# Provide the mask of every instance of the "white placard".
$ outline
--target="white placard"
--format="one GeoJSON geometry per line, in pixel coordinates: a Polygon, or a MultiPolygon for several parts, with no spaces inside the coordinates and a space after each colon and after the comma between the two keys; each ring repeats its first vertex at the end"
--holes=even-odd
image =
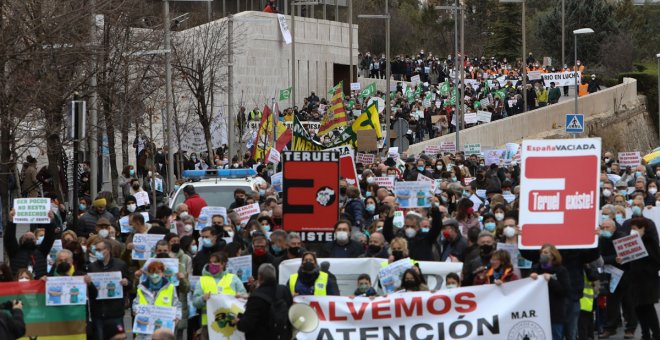
{"type": "Polygon", "coordinates": [[[19,198],[14,200],[14,206],[15,214],[13,219],[13,223],[18,224],[49,224],[50,220],[48,216],[49,210],[50,212],[51,203],[49,198],[19,198]]]}
{"type": "Polygon", "coordinates": [[[97,299],[123,299],[123,287],[120,282],[122,280],[121,271],[115,271],[113,272],[89,272],[88,274],[90,277],[98,292],[97,299]]]}
{"type": "Polygon", "coordinates": [[[286,16],[281,14],[278,14],[278,20],[281,33],[284,40],[287,45],[292,43],[292,37],[287,24],[286,16]]]}

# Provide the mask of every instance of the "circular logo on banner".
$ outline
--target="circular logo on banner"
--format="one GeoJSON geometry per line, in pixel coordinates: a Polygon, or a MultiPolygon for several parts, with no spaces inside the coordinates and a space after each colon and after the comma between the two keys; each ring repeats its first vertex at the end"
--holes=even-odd
{"type": "Polygon", "coordinates": [[[322,206],[328,206],[332,205],[335,200],[336,194],[335,196],[335,191],[330,188],[326,186],[324,186],[319,189],[316,194],[316,201],[322,206]]]}
{"type": "Polygon", "coordinates": [[[545,340],[546,338],[545,334],[542,327],[538,324],[532,321],[520,321],[514,325],[511,329],[508,334],[508,340],[545,340]]]}

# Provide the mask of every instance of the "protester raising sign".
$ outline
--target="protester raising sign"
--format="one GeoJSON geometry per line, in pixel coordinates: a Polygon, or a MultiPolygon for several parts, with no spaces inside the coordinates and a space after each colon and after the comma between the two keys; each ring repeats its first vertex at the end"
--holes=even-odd
{"type": "Polygon", "coordinates": [[[619,152],[618,155],[619,165],[622,167],[629,167],[627,166],[634,167],[640,165],[641,161],[641,156],[639,151],[635,152],[619,152]]]}
{"type": "Polygon", "coordinates": [[[260,207],[258,203],[255,203],[241,207],[235,208],[234,210],[239,216],[242,225],[243,224],[247,224],[251,216],[260,213],[260,207]]]}
{"type": "Polygon", "coordinates": [[[648,256],[648,253],[644,244],[639,234],[631,234],[631,235],[614,240],[613,243],[618,257],[622,258],[621,259],[621,264],[622,264],[641,258],[648,256]]]}
{"type": "Polygon", "coordinates": [[[31,224],[46,224],[51,223],[47,213],[50,211],[50,198],[20,198],[14,200],[14,206],[15,214],[13,219],[13,223],[18,224],[18,223],[31,224]]]}

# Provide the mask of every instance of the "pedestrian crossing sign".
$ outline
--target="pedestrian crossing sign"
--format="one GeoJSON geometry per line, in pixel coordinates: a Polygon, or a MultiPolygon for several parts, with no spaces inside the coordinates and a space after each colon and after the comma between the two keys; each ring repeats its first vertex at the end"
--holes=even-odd
{"type": "Polygon", "coordinates": [[[581,114],[566,114],[566,117],[565,132],[570,133],[583,133],[584,131],[584,116],[581,114]]]}

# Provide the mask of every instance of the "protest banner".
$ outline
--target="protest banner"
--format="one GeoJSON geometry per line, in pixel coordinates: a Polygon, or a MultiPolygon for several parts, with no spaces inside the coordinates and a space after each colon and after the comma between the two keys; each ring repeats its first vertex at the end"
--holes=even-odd
{"type": "Polygon", "coordinates": [[[87,298],[87,286],[84,280],[84,276],[53,276],[47,278],[46,285],[46,306],[79,305],[85,305],[87,298]]]}
{"type": "MultiPolygon", "coordinates": [[[[383,267],[383,263],[387,263],[387,259],[375,258],[319,258],[317,263],[328,262],[330,265],[330,270],[336,277],[341,296],[348,296],[354,293],[358,276],[364,273],[370,276],[372,282],[377,282],[379,272],[383,267]]],[[[444,287],[445,282],[445,278],[448,273],[455,273],[460,274],[462,269],[463,264],[459,262],[417,261],[429,288],[430,289],[440,289],[444,287]]],[[[290,275],[297,272],[300,267],[301,259],[284,260],[279,266],[279,284],[285,284],[288,280],[290,275]]]]}
{"type": "Polygon", "coordinates": [[[340,157],[341,156],[348,155],[354,156],[355,152],[354,148],[350,145],[342,145],[344,146],[340,146],[326,149],[322,150],[325,152],[338,152],[340,157]]]}
{"type": "Polygon", "coordinates": [[[123,287],[120,282],[122,280],[121,271],[116,271],[114,272],[89,272],[88,274],[97,290],[97,300],[106,299],[123,299],[123,287]]]}
{"type": "Polygon", "coordinates": [[[283,228],[287,231],[295,231],[300,232],[303,242],[324,242],[333,240],[333,227],[339,216],[339,193],[340,159],[338,152],[286,151],[283,155],[283,191],[282,196],[283,218],[283,228]]]}
{"type": "Polygon", "coordinates": [[[353,82],[355,83],[350,83],[350,89],[353,91],[359,91],[361,88],[361,84],[358,82],[353,82]]]}
{"type": "Polygon", "coordinates": [[[375,160],[376,156],[374,154],[362,153],[357,153],[356,158],[356,162],[367,165],[365,164],[371,164],[375,162],[375,160]]]}
{"type": "Polygon", "coordinates": [[[253,275],[252,272],[252,255],[246,255],[237,257],[229,258],[227,264],[227,272],[236,275],[243,283],[248,282],[249,277],[253,275]]]}
{"type": "Polygon", "coordinates": [[[277,173],[271,176],[271,185],[275,191],[280,192],[282,192],[282,173],[280,172],[277,173]]]}
{"type": "Polygon", "coordinates": [[[515,155],[519,152],[521,146],[517,143],[506,143],[505,148],[505,153],[503,156],[503,160],[506,165],[510,164],[512,161],[515,155]]]}
{"type": "Polygon", "coordinates": [[[280,162],[280,157],[281,159],[280,152],[276,150],[278,149],[272,148],[270,148],[270,150],[268,153],[268,157],[267,162],[275,164],[280,162]]]}
{"type": "Polygon", "coordinates": [[[395,211],[393,215],[393,226],[398,229],[404,228],[403,227],[405,223],[403,211],[395,211]]]}
{"type": "Polygon", "coordinates": [[[430,207],[431,203],[430,199],[433,194],[432,187],[433,183],[425,181],[417,181],[413,182],[395,182],[395,189],[396,201],[401,208],[407,208],[430,207]]]}
{"type": "Polygon", "coordinates": [[[428,155],[436,155],[441,153],[441,149],[440,145],[427,145],[424,150],[424,153],[428,155]]]}
{"type": "Polygon", "coordinates": [[[384,176],[382,177],[375,177],[375,183],[379,185],[379,187],[383,187],[389,190],[395,189],[394,188],[394,184],[395,182],[394,177],[390,176],[384,176]]]}
{"type": "Polygon", "coordinates": [[[618,154],[618,158],[619,164],[622,168],[630,166],[631,167],[635,167],[641,164],[641,155],[639,151],[635,152],[619,152],[618,154]]]}
{"type": "Polygon", "coordinates": [[[523,140],[520,196],[520,226],[519,249],[538,249],[544,244],[551,243],[561,249],[592,248],[598,245],[598,237],[594,232],[599,224],[600,213],[599,206],[599,193],[601,142],[600,138],[581,139],[539,140],[523,140]],[[562,168],[581,169],[571,172],[556,172],[562,168]]]}
{"type": "Polygon", "coordinates": [[[206,304],[206,311],[209,322],[208,325],[209,340],[244,340],[246,335],[236,329],[239,315],[244,313],[246,300],[237,298],[229,295],[213,294],[206,304]]]}
{"type": "Polygon", "coordinates": [[[487,108],[488,105],[490,105],[490,101],[488,97],[481,99],[480,102],[482,108],[487,108]]]}
{"type": "Polygon", "coordinates": [[[146,274],[148,265],[152,262],[161,262],[165,266],[165,270],[162,276],[167,279],[171,283],[175,286],[179,286],[180,282],[177,274],[179,273],[179,260],[176,258],[148,258],[145,262],[141,269],[146,274]]]}
{"type": "Polygon", "coordinates": [[[252,204],[236,208],[232,210],[237,213],[239,216],[241,223],[242,224],[246,224],[253,215],[261,213],[260,212],[260,207],[259,203],[254,203],[252,204]]]}
{"type": "Polygon", "coordinates": [[[533,81],[534,80],[540,80],[542,79],[542,75],[541,71],[529,71],[528,73],[527,71],[527,75],[529,79],[529,80],[533,81]]]}
{"type": "MultiPolygon", "coordinates": [[[[130,224],[129,220],[130,214],[119,219],[120,231],[122,233],[129,233],[133,231],[133,229],[130,224]]],[[[142,212],[140,213],[144,218],[144,222],[149,221],[150,217],[148,212],[142,212]]]]}
{"type": "Polygon", "coordinates": [[[465,144],[463,148],[464,153],[467,155],[479,155],[481,152],[481,144],[477,143],[472,143],[474,144],[465,144]]]}
{"type": "Polygon", "coordinates": [[[277,18],[278,16],[278,21],[281,33],[284,40],[287,45],[292,43],[292,37],[288,27],[288,22],[287,24],[286,16],[278,13],[277,18]]]}
{"type": "Polygon", "coordinates": [[[550,88],[551,86],[550,82],[554,82],[556,87],[567,86],[575,86],[575,78],[577,74],[577,85],[581,84],[580,79],[581,72],[560,72],[558,73],[548,73],[542,74],[543,81],[545,87],[550,88]]]}
{"type": "Polygon", "coordinates": [[[133,326],[133,332],[137,334],[152,334],[159,329],[168,329],[175,333],[175,325],[174,321],[177,317],[177,308],[175,307],[158,306],[150,305],[136,305],[136,314],[133,326]]]}
{"type": "Polygon", "coordinates": [[[50,198],[18,198],[14,200],[13,208],[16,211],[13,219],[13,223],[18,224],[50,224],[50,219],[48,216],[51,206],[50,198]]]}
{"type": "Polygon", "coordinates": [[[629,234],[631,235],[614,240],[613,241],[617,256],[621,258],[621,265],[631,261],[648,256],[648,253],[645,246],[642,241],[640,234],[629,234]]]}
{"type": "Polygon", "coordinates": [[[491,112],[487,111],[478,110],[477,113],[477,121],[482,122],[489,123],[491,122],[492,114],[491,112]]]}
{"type": "Polygon", "coordinates": [[[454,141],[445,141],[440,143],[440,150],[445,153],[455,153],[456,151],[456,145],[454,141]]]}
{"type": "Polygon", "coordinates": [[[158,241],[163,239],[166,235],[148,234],[134,234],[133,239],[133,249],[130,257],[134,260],[145,260],[150,258],[154,256],[155,252],[155,245],[158,241]]]}
{"type": "Polygon", "coordinates": [[[502,284],[501,286],[485,285],[444,290],[437,292],[416,292],[394,293],[384,297],[369,298],[363,297],[354,297],[296,296],[293,302],[308,305],[318,314],[319,326],[309,332],[301,332],[296,335],[297,340],[318,339],[393,339],[414,339],[424,337],[430,339],[480,339],[497,340],[520,339],[552,339],[547,281],[541,280],[524,279],[502,284]]]}
{"type": "Polygon", "coordinates": [[[0,285],[0,297],[4,301],[15,299],[22,301],[23,305],[23,319],[25,323],[25,338],[51,339],[82,340],[86,340],[86,326],[87,308],[84,304],[72,305],[59,305],[56,307],[48,307],[44,298],[46,294],[46,281],[42,280],[32,280],[25,282],[2,282],[0,285]]]}
{"type": "Polygon", "coordinates": [[[222,216],[225,222],[228,222],[226,207],[218,207],[208,206],[202,208],[200,212],[199,216],[196,222],[195,229],[200,231],[208,225],[211,225],[212,217],[216,215],[222,216]]]}
{"type": "Polygon", "coordinates": [[[484,156],[485,166],[489,166],[493,164],[500,165],[506,150],[502,149],[497,149],[493,150],[490,150],[484,151],[484,156]]]}
{"type": "Polygon", "coordinates": [[[145,191],[141,191],[136,193],[132,196],[134,196],[136,200],[136,204],[139,208],[139,206],[143,206],[150,205],[150,201],[149,194],[145,191]]]}
{"type": "Polygon", "coordinates": [[[47,271],[50,272],[54,263],[55,263],[57,254],[59,251],[63,249],[62,244],[62,240],[60,239],[56,239],[58,240],[54,240],[53,245],[51,248],[47,257],[47,271]]]}
{"type": "Polygon", "coordinates": [[[410,258],[405,258],[394,262],[383,268],[379,272],[379,279],[380,285],[385,293],[389,294],[393,293],[398,290],[401,285],[401,280],[402,282],[404,272],[408,269],[412,268],[413,264],[410,258]]]}
{"type": "Polygon", "coordinates": [[[388,158],[392,158],[395,162],[399,160],[400,158],[399,151],[399,147],[389,147],[387,156],[388,158]]]}
{"type": "Polygon", "coordinates": [[[478,121],[477,113],[475,112],[471,112],[469,113],[465,113],[464,116],[464,120],[465,124],[476,124],[478,121]]]}
{"type": "Polygon", "coordinates": [[[346,180],[347,184],[351,186],[359,186],[358,181],[358,177],[353,156],[350,154],[345,155],[340,155],[340,177],[346,180]]]}
{"type": "Polygon", "coordinates": [[[416,86],[417,84],[421,83],[421,79],[420,75],[416,75],[411,77],[411,82],[412,86],[416,86]]]}

